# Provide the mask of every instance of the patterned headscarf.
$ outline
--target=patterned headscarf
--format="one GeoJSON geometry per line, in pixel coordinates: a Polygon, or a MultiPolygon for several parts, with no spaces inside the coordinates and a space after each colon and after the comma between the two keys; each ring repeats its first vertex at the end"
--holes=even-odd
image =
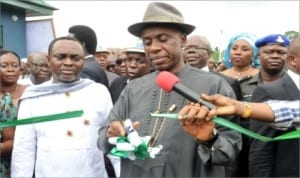
{"type": "Polygon", "coordinates": [[[261,65],[260,64],[259,60],[257,56],[258,50],[256,46],[255,47],[255,42],[257,39],[256,35],[255,35],[251,33],[241,33],[237,35],[232,37],[230,40],[224,53],[223,63],[225,64],[227,68],[231,68],[232,66],[232,64],[230,58],[230,51],[232,47],[232,46],[237,40],[241,40],[241,39],[245,40],[251,44],[253,52],[252,66],[253,66],[257,67],[261,65]]]}

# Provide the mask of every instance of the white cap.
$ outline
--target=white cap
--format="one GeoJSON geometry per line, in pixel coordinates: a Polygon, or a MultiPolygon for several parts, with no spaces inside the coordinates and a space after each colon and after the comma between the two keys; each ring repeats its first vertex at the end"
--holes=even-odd
{"type": "Polygon", "coordinates": [[[27,58],[21,58],[21,62],[27,63],[25,62],[27,62],[27,58]]]}
{"type": "Polygon", "coordinates": [[[143,48],[131,47],[129,48],[125,48],[124,52],[125,51],[127,54],[128,52],[135,53],[145,53],[143,48]]]}
{"type": "Polygon", "coordinates": [[[103,48],[101,47],[103,46],[99,46],[96,48],[96,52],[105,52],[109,53],[109,51],[103,48]]]}

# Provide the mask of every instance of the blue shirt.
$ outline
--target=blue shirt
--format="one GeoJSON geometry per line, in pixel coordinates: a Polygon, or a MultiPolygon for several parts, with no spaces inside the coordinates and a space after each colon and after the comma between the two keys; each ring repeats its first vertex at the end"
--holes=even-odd
{"type": "Polygon", "coordinates": [[[300,129],[300,100],[288,101],[270,100],[266,102],[271,108],[274,114],[275,119],[274,122],[273,124],[272,122],[272,126],[276,128],[276,129],[285,130],[293,126],[294,126],[298,129],[300,129]]]}

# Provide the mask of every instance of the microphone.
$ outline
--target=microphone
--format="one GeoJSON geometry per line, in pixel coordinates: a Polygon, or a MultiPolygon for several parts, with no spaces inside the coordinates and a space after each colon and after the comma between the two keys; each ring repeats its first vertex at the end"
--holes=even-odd
{"type": "Polygon", "coordinates": [[[166,71],[163,71],[159,73],[156,79],[156,84],[161,88],[168,92],[170,92],[173,90],[190,101],[199,103],[206,106],[210,109],[216,108],[215,107],[213,104],[202,99],[201,99],[199,95],[190,89],[180,83],[180,79],[178,77],[171,73],[166,71]]]}

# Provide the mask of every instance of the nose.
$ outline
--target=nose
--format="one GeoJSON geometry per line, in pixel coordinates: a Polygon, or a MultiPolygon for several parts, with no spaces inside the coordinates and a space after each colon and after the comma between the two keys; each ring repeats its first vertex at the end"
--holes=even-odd
{"type": "Polygon", "coordinates": [[[7,66],[7,71],[12,72],[14,72],[16,68],[14,66],[10,65],[7,66]]]}
{"type": "Polygon", "coordinates": [[[135,60],[133,60],[129,62],[129,67],[133,68],[137,68],[138,62],[135,60]]]}
{"type": "Polygon", "coordinates": [[[74,64],[72,59],[70,57],[66,57],[63,64],[66,65],[73,65],[74,64]]]}
{"type": "Polygon", "coordinates": [[[161,49],[161,45],[160,44],[157,40],[153,40],[150,46],[149,47],[149,51],[151,52],[155,52],[161,49]]]}
{"type": "Polygon", "coordinates": [[[191,53],[196,53],[196,52],[194,48],[191,48],[187,50],[186,49],[186,53],[190,54],[191,53]]]}
{"type": "Polygon", "coordinates": [[[125,67],[125,62],[123,60],[122,63],[119,65],[123,67],[124,65],[125,67]]]}
{"type": "Polygon", "coordinates": [[[50,66],[43,66],[42,68],[41,66],[41,71],[43,71],[48,72],[50,68],[48,67],[50,66]]]}
{"type": "Polygon", "coordinates": [[[280,58],[283,56],[279,53],[281,52],[275,51],[274,51],[269,55],[273,58],[280,58]]]}
{"type": "Polygon", "coordinates": [[[184,52],[189,53],[195,53],[196,52],[196,48],[198,47],[195,46],[187,46],[183,48],[184,52]]]}
{"type": "Polygon", "coordinates": [[[243,49],[235,49],[234,51],[233,49],[233,54],[237,54],[240,55],[242,50],[243,49]]]}
{"type": "Polygon", "coordinates": [[[47,64],[40,65],[41,70],[49,70],[50,67],[49,64],[45,63],[47,64]]]}

